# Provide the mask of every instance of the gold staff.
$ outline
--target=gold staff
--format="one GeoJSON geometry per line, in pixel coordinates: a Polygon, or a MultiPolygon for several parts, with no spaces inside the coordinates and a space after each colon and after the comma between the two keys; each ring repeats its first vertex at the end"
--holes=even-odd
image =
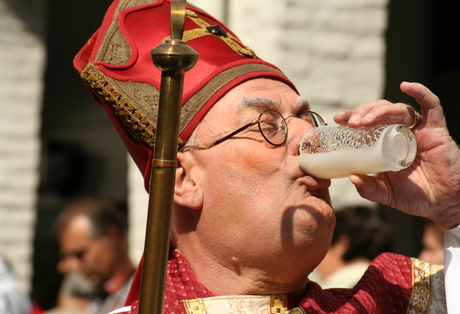
{"type": "Polygon", "coordinates": [[[167,264],[169,248],[171,219],[173,201],[179,130],[180,115],[183,91],[184,73],[192,68],[198,59],[198,53],[182,40],[185,22],[186,0],[172,0],[171,5],[171,38],[151,51],[152,60],[156,67],[162,71],[159,101],[158,119],[155,142],[154,154],[150,179],[147,223],[139,301],[139,314],[163,313],[163,307],[167,264]]]}

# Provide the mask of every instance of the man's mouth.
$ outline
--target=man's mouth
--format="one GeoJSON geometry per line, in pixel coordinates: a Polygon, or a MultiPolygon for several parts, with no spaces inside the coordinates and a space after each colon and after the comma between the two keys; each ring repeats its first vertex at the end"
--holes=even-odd
{"type": "Polygon", "coordinates": [[[331,204],[329,193],[329,188],[331,184],[331,179],[319,179],[312,176],[308,174],[304,174],[295,180],[299,184],[304,186],[306,191],[309,195],[323,199],[325,201],[329,204],[331,204]]]}
{"type": "Polygon", "coordinates": [[[329,179],[320,179],[310,175],[307,173],[305,173],[296,180],[298,180],[303,184],[305,184],[310,191],[317,190],[325,190],[329,188],[331,184],[331,180],[329,179]]]}

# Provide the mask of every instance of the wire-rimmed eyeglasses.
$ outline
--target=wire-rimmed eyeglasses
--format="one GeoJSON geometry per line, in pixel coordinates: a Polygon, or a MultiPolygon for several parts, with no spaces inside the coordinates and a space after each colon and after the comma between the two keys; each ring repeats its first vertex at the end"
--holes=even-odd
{"type": "Polygon", "coordinates": [[[233,132],[209,145],[205,146],[195,145],[187,145],[180,149],[181,152],[189,148],[193,148],[201,150],[205,150],[215,146],[232,137],[253,125],[258,123],[259,130],[265,140],[272,145],[277,146],[282,145],[286,141],[288,130],[286,121],[292,117],[297,117],[309,123],[314,127],[324,126],[326,124],[320,115],[312,111],[306,111],[299,115],[290,115],[285,118],[279,113],[276,111],[268,110],[261,113],[257,119],[241,127],[233,132]]]}

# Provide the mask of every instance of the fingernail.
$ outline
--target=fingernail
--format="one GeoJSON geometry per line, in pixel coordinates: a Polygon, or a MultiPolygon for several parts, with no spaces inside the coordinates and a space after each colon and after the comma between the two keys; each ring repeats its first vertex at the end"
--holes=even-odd
{"type": "Polygon", "coordinates": [[[371,113],[370,113],[366,115],[361,119],[364,120],[369,121],[373,119],[374,117],[375,116],[371,113]]]}
{"type": "Polygon", "coordinates": [[[360,118],[360,116],[356,114],[355,114],[351,116],[348,122],[349,123],[354,123],[359,122],[360,118]]]}

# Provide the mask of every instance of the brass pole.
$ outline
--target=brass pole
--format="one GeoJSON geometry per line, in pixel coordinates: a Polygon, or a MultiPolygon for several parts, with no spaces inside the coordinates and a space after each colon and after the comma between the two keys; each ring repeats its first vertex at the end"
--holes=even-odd
{"type": "Polygon", "coordinates": [[[184,31],[186,0],[172,0],[171,5],[171,39],[151,50],[152,61],[162,72],[159,101],[159,105],[154,154],[150,179],[147,223],[139,301],[139,314],[163,313],[163,309],[167,264],[169,248],[171,219],[172,213],[178,142],[181,104],[183,91],[184,73],[189,70],[195,65],[198,58],[198,53],[181,40],[184,31]]]}

